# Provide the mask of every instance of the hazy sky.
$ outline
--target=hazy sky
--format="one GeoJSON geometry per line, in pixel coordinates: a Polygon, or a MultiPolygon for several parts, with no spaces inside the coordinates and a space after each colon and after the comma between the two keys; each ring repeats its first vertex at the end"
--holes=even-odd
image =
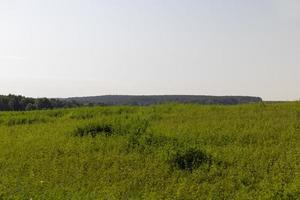
{"type": "Polygon", "coordinates": [[[199,94],[222,95],[251,95],[260,96],[268,100],[291,100],[300,99],[300,0],[165,0],[0,0],[0,94],[12,93],[35,97],[58,97],[112,94],[199,94]]]}

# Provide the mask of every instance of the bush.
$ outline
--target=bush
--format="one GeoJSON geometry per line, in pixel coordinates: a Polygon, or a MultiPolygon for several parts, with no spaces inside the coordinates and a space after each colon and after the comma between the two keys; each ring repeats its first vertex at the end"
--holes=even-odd
{"type": "Polygon", "coordinates": [[[172,165],[177,167],[182,170],[187,170],[191,171],[199,167],[204,164],[208,164],[210,165],[212,161],[211,160],[210,156],[207,155],[203,152],[199,150],[195,149],[189,149],[183,152],[177,152],[175,156],[171,159],[171,163],[172,165]]]}
{"type": "Polygon", "coordinates": [[[100,134],[107,136],[109,136],[113,134],[113,129],[112,125],[108,124],[89,124],[82,127],[78,127],[74,132],[74,135],[77,136],[81,137],[86,136],[90,136],[95,137],[100,134]]]}

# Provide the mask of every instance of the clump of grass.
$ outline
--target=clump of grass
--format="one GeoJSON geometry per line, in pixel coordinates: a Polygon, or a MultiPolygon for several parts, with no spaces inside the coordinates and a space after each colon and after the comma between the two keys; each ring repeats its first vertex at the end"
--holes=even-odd
{"type": "Polygon", "coordinates": [[[212,158],[202,151],[195,149],[191,148],[193,149],[189,149],[182,152],[177,152],[174,157],[170,160],[171,164],[172,165],[182,170],[185,170],[192,171],[195,169],[199,168],[201,165],[208,164],[210,165],[212,162],[212,158]]]}
{"type": "Polygon", "coordinates": [[[149,126],[149,121],[147,120],[142,120],[140,121],[136,121],[132,123],[134,123],[130,129],[132,129],[127,133],[129,133],[128,144],[128,149],[132,149],[136,147],[141,145],[141,142],[140,142],[142,135],[145,135],[147,130],[149,126]]]}
{"type": "Polygon", "coordinates": [[[77,114],[73,114],[69,117],[72,119],[79,120],[83,120],[90,119],[94,118],[94,115],[91,113],[79,113],[77,114]]]}
{"type": "Polygon", "coordinates": [[[145,152],[149,153],[157,150],[163,148],[164,150],[170,148],[175,148],[180,145],[179,144],[176,138],[173,138],[162,135],[154,134],[152,132],[148,132],[143,134],[139,136],[135,135],[130,135],[128,142],[127,148],[128,150],[132,150],[134,149],[140,152],[145,152]]]}
{"type": "Polygon", "coordinates": [[[110,124],[88,124],[82,127],[77,127],[72,135],[82,137],[86,136],[90,136],[95,137],[98,135],[102,135],[109,136],[113,134],[113,126],[110,124]]]}
{"type": "Polygon", "coordinates": [[[49,117],[58,118],[59,118],[65,115],[64,114],[62,111],[52,111],[47,114],[49,117]]]}
{"type": "Polygon", "coordinates": [[[132,108],[126,107],[122,107],[120,108],[115,112],[118,114],[132,114],[136,111],[132,108]]]}
{"type": "Polygon", "coordinates": [[[41,118],[29,118],[23,117],[19,117],[17,118],[10,118],[7,122],[7,126],[24,125],[29,125],[39,123],[45,123],[46,121],[45,119],[41,118]]]}

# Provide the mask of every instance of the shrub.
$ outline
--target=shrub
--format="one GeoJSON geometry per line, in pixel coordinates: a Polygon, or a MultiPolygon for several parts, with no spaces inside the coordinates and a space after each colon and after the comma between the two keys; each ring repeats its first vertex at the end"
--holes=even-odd
{"type": "Polygon", "coordinates": [[[212,161],[211,160],[210,156],[207,155],[203,152],[199,150],[195,149],[189,149],[183,152],[177,152],[173,158],[171,159],[171,163],[172,165],[177,167],[182,170],[187,170],[191,171],[199,167],[204,164],[208,164],[210,165],[212,161]]]}
{"type": "Polygon", "coordinates": [[[76,128],[75,132],[74,130],[74,135],[77,136],[81,137],[86,136],[90,136],[95,137],[100,134],[102,134],[106,136],[109,136],[113,134],[113,129],[112,125],[108,124],[87,124],[89,125],[84,125],[86,126],[76,128]]]}

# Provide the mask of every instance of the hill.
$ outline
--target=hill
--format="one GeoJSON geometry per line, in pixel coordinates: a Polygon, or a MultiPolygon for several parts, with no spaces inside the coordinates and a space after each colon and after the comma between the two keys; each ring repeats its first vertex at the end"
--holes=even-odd
{"type": "Polygon", "coordinates": [[[250,103],[260,102],[263,100],[259,97],[239,96],[215,96],[193,95],[159,95],[147,96],[113,95],[106,95],[104,96],[78,97],[68,98],[66,99],[70,101],[74,101],[78,102],[82,104],[107,105],[148,105],[166,103],[174,102],[177,103],[188,103],[209,104],[215,104],[230,105],[250,103]]]}

